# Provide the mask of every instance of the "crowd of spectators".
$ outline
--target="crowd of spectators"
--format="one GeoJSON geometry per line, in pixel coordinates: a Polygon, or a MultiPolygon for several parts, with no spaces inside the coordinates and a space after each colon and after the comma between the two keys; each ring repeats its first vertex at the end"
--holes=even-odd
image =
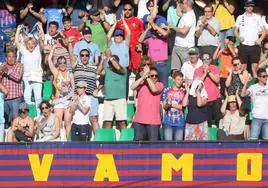
{"type": "Polygon", "coordinates": [[[0,4],[0,141],[14,142],[85,141],[89,141],[97,129],[113,128],[115,121],[120,132],[127,127],[127,105],[132,102],[135,107],[135,112],[130,125],[134,130],[134,141],[156,141],[160,139],[160,132],[163,131],[163,139],[168,141],[191,140],[210,140],[209,128],[216,128],[218,140],[247,140],[268,139],[268,86],[267,82],[268,64],[268,16],[265,16],[254,0],[244,0],[243,8],[245,13],[236,15],[238,8],[233,0],[100,0],[78,0],[66,1],[64,5],[58,0],[54,0],[48,5],[41,1],[28,0],[20,10],[7,0],[0,4]],[[34,106],[36,113],[35,118],[29,115],[30,106],[34,106]],[[51,90],[51,96],[45,99],[44,95],[51,90]],[[99,109],[100,105],[104,106],[101,114],[99,109]],[[104,123],[98,121],[100,116],[104,123]]]}

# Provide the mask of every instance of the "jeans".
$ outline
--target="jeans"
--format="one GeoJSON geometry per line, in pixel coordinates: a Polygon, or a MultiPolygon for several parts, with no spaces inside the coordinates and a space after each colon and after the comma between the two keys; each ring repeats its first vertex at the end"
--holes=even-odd
{"type": "Polygon", "coordinates": [[[219,36],[219,37],[221,41],[221,49],[222,49],[226,47],[224,41],[225,40],[227,36],[234,36],[234,32],[233,28],[229,28],[231,29],[228,29],[220,31],[219,36]]]}
{"type": "Polygon", "coordinates": [[[149,140],[150,141],[155,141],[159,140],[159,131],[160,125],[149,125],[137,123],[135,123],[134,126],[134,140],[137,141],[149,140]],[[148,136],[148,140],[147,138],[148,136]]]}
{"type": "Polygon", "coordinates": [[[253,118],[251,127],[250,136],[250,140],[255,140],[259,139],[259,137],[262,130],[262,137],[264,140],[268,140],[268,119],[261,119],[253,118]]]}
{"type": "Polygon", "coordinates": [[[164,61],[162,62],[158,62],[154,64],[159,73],[159,81],[163,83],[165,87],[168,87],[168,79],[169,75],[168,68],[168,61],[164,61]]]}
{"type": "Polygon", "coordinates": [[[27,104],[32,104],[31,98],[32,96],[32,90],[34,93],[35,103],[37,111],[37,115],[39,115],[40,114],[39,105],[41,103],[42,99],[42,83],[34,82],[30,81],[29,82],[27,77],[25,77],[23,78],[24,84],[24,99],[27,104]]]}
{"type": "Polygon", "coordinates": [[[4,108],[5,112],[8,116],[8,121],[6,122],[11,123],[11,121],[17,117],[18,117],[18,112],[20,104],[22,101],[22,97],[20,97],[13,99],[9,100],[5,100],[4,108]]]}
{"type": "Polygon", "coordinates": [[[177,141],[179,140],[183,140],[183,137],[184,127],[179,127],[165,126],[164,129],[164,138],[166,141],[170,141],[174,140],[177,141]]]}

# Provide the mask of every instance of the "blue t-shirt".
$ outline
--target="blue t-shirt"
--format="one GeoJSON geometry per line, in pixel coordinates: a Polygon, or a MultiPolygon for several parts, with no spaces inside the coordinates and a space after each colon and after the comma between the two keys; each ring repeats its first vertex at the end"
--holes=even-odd
{"type": "MultiPolygon", "coordinates": [[[[164,112],[164,118],[163,122],[165,126],[169,126],[184,127],[185,125],[185,120],[183,110],[179,110],[174,108],[170,108],[164,112]]],[[[162,97],[163,100],[167,100],[167,99],[171,100],[172,104],[182,104],[182,101],[185,95],[185,90],[182,88],[175,90],[171,87],[167,87],[169,88],[165,88],[163,92],[162,97]]]]}
{"type": "Polygon", "coordinates": [[[80,60],[80,51],[83,49],[88,49],[90,52],[90,59],[89,59],[91,63],[95,62],[95,58],[96,56],[100,56],[101,54],[100,50],[99,49],[98,45],[93,42],[89,42],[89,43],[84,40],[77,42],[74,47],[73,52],[76,57],[80,60]]]}
{"type": "Polygon", "coordinates": [[[4,46],[4,41],[9,41],[10,39],[10,38],[5,32],[4,33],[0,27],[0,64],[4,62],[5,62],[4,46]]]}
{"type": "Polygon", "coordinates": [[[51,21],[55,21],[58,22],[59,26],[59,30],[62,30],[63,29],[63,25],[62,21],[63,15],[64,17],[62,9],[56,8],[46,8],[44,14],[44,15],[47,20],[47,31],[48,29],[49,24],[51,21]]]}
{"type": "Polygon", "coordinates": [[[110,47],[110,49],[113,55],[117,55],[119,58],[119,64],[124,67],[128,67],[129,63],[129,47],[125,41],[122,41],[119,45],[119,47],[113,40],[110,47]]]}

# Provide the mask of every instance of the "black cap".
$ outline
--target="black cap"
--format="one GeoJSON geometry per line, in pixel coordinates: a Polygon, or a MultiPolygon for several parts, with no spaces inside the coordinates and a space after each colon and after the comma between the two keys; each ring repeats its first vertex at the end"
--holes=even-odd
{"type": "Polygon", "coordinates": [[[89,27],[85,27],[82,31],[82,33],[83,35],[92,34],[92,32],[90,28],[89,27]]]}
{"type": "Polygon", "coordinates": [[[255,3],[255,0],[245,0],[244,2],[245,6],[249,5],[253,5],[254,7],[255,3]]]}
{"type": "Polygon", "coordinates": [[[94,7],[89,10],[89,15],[93,15],[94,16],[100,14],[99,10],[96,8],[94,7]]]}

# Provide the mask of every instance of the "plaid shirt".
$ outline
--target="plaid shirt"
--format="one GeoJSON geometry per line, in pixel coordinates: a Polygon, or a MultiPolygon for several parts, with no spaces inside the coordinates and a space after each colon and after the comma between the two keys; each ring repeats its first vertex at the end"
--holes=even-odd
{"type": "MultiPolygon", "coordinates": [[[[12,66],[8,66],[7,64],[8,69],[8,73],[6,74],[0,75],[0,77],[2,80],[3,85],[5,85],[8,91],[8,96],[4,99],[8,100],[17,98],[22,96],[23,94],[23,84],[22,80],[23,72],[23,64],[19,63],[16,63],[12,66]]],[[[2,65],[6,65],[6,62],[5,64],[2,65]]]]}

